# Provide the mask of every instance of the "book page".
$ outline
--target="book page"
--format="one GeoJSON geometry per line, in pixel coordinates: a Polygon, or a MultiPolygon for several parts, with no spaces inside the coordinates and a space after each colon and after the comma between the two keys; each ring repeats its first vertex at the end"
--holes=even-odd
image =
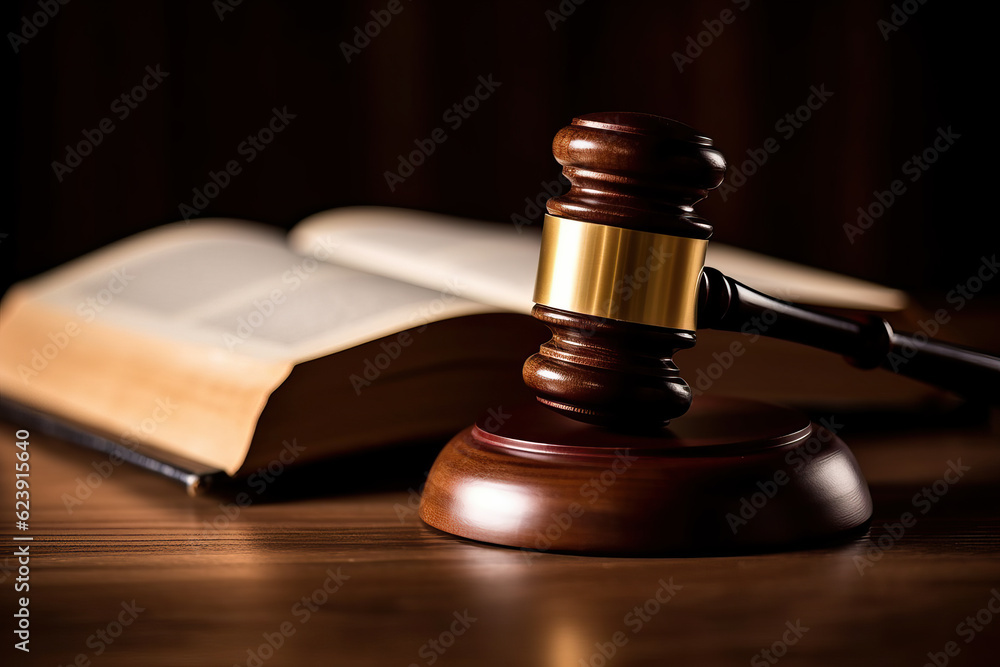
{"type": "MultiPolygon", "coordinates": [[[[328,247],[332,261],[438,290],[456,285],[466,297],[517,312],[530,312],[540,244],[540,230],[387,207],[350,207],[318,213],[305,219],[289,234],[289,246],[304,254],[319,243],[328,247]]],[[[809,305],[891,312],[906,308],[908,298],[902,291],[713,242],[709,246],[706,264],[756,289],[782,299],[809,305]]]]}
{"type": "Polygon", "coordinates": [[[439,291],[328,263],[330,254],[321,243],[297,255],[286,246],[281,231],[249,222],[213,220],[169,225],[114,244],[24,284],[37,300],[72,313],[82,326],[95,322],[146,332],[158,337],[212,346],[261,359],[298,362],[339,351],[397,331],[448,317],[495,309],[464,299],[446,285],[439,291]]]}
{"type": "Polygon", "coordinates": [[[256,424],[273,391],[284,383],[296,365],[437,320],[496,309],[443,291],[435,291],[381,276],[329,264],[321,246],[314,249],[316,256],[295,254],[286,247],[283,232],[252,223],[217,220],[168,225],[121,241],[12,288],[0,307],[0,392],[6,398],[110,435],[122,444],[150,445],[232,474],[240,468],[247,455],[256,424]]]}
{"type": "Polygon", "coordinates": [[[453,291],[464,297],[515,312],[530,313],[540,245],[540,234],[538,229],[522,229],[520,234],[514,226],[475,221],[412,210],[381,207],[350,207],[317,214],[298,224],[289,235],[288,245],[297,252],[305,254],[317,247],[325,247],[334,262],[388,276],[432,289],[453,291]]]}

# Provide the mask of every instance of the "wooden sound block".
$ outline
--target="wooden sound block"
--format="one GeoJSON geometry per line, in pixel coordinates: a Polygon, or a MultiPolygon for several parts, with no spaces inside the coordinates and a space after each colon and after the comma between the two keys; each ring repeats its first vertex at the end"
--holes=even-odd
{"type": "Polygon", "coordinates": [[[702,397],[661,436],[629,435],[574,421],[535,402],[518,406],[508,414],[496,409],[449,441],[431,469],[421,501],[420,516],[429,525],[452,534],[489,543],[546,551],[625,554],[712,554],[803,546],[821,539],[856,533],[867,525],[873,511],[867,485],[852,453],[834,433],[792,410],[746,400],[702,397]]]}

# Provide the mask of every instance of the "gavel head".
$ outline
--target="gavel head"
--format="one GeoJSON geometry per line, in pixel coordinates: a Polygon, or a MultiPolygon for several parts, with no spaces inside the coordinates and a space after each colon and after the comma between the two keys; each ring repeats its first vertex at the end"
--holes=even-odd
{"type": "Polygon", "coordinates": [[[725,161],[709,139],[683,124],[653,115],[635,113],[597,113],[578,117],[556,134],[552,150],[572,188],[564,195],[548,200],[532,313],[549,327],[553,336],[523,367],[524,380],[542,403],[574,419],[622,430],[656,432],[689,409],[692,392],[671,359],[675,351],[694,346],[699,282],[712,226],[694,215],[692,206],[723,181],[725,161]]]}

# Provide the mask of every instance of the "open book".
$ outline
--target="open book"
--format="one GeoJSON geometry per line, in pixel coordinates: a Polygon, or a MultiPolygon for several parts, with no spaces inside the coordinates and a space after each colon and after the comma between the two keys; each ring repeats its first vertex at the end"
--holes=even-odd
{"type": "MultiPolygon", "coordinates": [[[[7,405],[28,414],[43,413],[125,449],[124,457],[154,468],[198,472],[181,478],[189,481],[214,470],[236,477],[276,459],[286,442],[296,439],[296,464],[386,444],[451,435],[491,406],[501,406],[524,396],[519,368],[549,334],[529,316],[540,236],[532,230],[399,209],[360,207],[322,212],[299,223],[289,234],[248,221],[206,220],[170,224],[132,237],[11,288],[0,306],[0,393],[7,405]]],[[[711,245],[708,262],[738,279],[784,298],[811,304],[888,311],[902,308],[906,297],[894,290],[717,245],[711,245]]]]}

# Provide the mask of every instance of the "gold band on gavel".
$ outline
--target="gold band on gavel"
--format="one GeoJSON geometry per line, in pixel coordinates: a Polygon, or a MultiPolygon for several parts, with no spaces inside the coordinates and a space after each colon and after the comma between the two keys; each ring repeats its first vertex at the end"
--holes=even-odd
{"type": "Polygon", "coordinates": [[[576,313],[662,327],[694,331],[696,329],[698,285],[709,241],[633,230],[546,215],[533,300],[538,304],[576,313]]]}

